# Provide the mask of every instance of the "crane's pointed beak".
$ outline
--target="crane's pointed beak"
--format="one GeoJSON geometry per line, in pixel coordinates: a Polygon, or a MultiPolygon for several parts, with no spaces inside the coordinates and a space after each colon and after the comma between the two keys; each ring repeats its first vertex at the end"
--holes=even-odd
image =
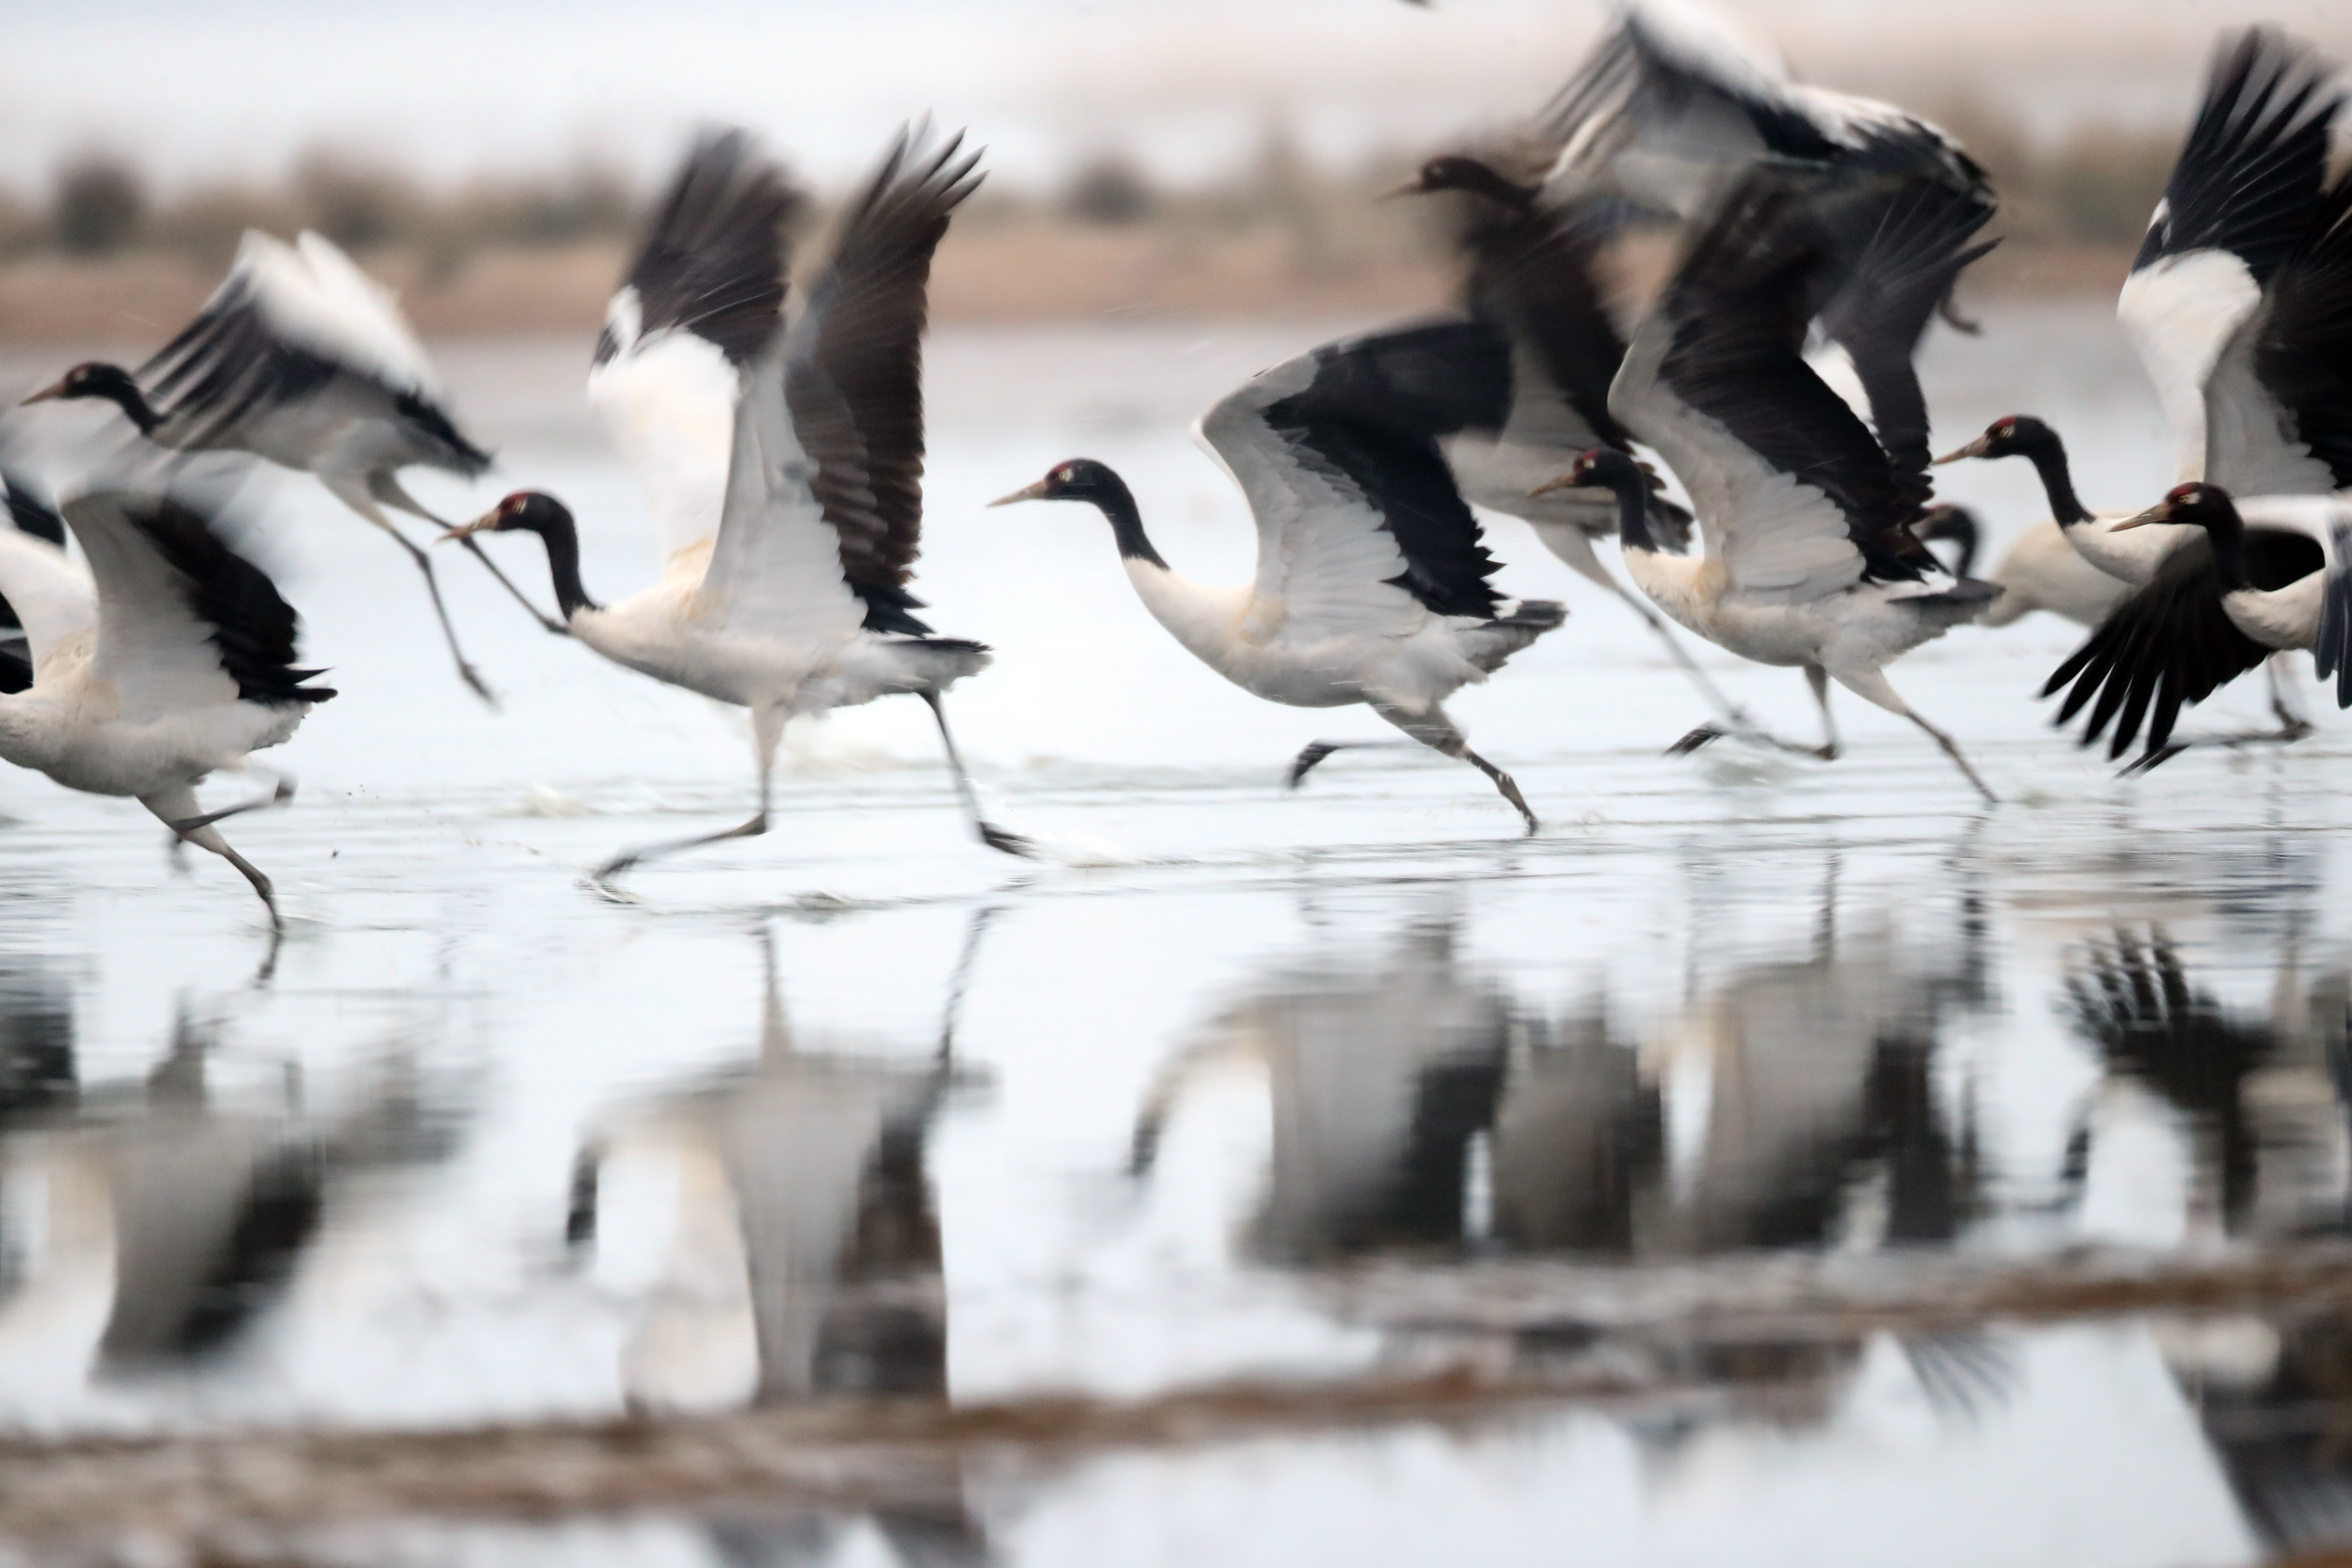
{"type": "Polygon", "coordinates": [[[1417,174],[1394,186],[1380,192],[1376,199],[1384,201],[1427,193],[1428,188],[1421,175],[1417,174]]]}
{"type": "Polygon", "coordinates": [[[1533,499],[1565,489],[1577,488],[1585,488],[1584,481],[1571,470],[1558,476],[1542,483],[1528,492],[1528,499],[1533,499]]]}
{"type": "Polygon", "coordinates": [[[28,405],[46,401],[63,399],[67,395],[67,383],[61,380],[24,398],[19,406],[28,405]]]}
{"type": "Polygon", "coordinates": [[[990,509],[1024,501],[1049,498],[1050,479],[1042,479],[986,504],[990,509]]]}
{"type": "Polygon", "coordinates": [[[1989,454],[1990,436],[1980,436],[1975,440],[1961,447],[1931,460],[1930,466],[1943,466],[1961,459],[1984,457],[1989,454]]]}
{"type": "Polygon", "coordinates": [[[2166,523],[2171,521],[2171,503],[2167,500],[2139,513],[2110,524],[2110,531],[2119,531],[2153,524],[2166,523]]]}
{"type": "Polygon", "coordinates": [[[465,539],[478,532],[495,529],[500,514],[495,509],[469,521],[449,529],[436,539],[435,543],[446,542],[465,539]]]}

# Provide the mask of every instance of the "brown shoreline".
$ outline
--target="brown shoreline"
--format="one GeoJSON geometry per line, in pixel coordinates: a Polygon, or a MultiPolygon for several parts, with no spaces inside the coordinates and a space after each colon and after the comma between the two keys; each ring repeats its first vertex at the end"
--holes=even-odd
{"type": "MultiPolygon", "coordinates": [[[[938,260],[932,289],[932,318],[940,324],[1062,322],[1142,315],[1239,318],[1398,316],[1444,306],[1453,290],[1454,266],[1442,257],[1389,255],[1304,259],[1295,237],[1275,227],[1217,234],[1166,225],[1107,227],[1043,222],[989,226],[951,237],[938,260]]],[[[600,241],[559,247],[486,250],[451,272],[431,273],[415,252],[380,252],[363,263],[398,290],[420,334],[438,338],[593,333],[625,261],[622,244],[600,241]]],[[[159,345],[204,302],[219,273],[173,252],[142,252],[94,260],[42,255],[0,265],[0,343],[100,345],[137,350],[159,345]]],[[[2130,262],[2128,247],[2002,247],[1972,273],[1968,289],[1981,296],[2113,295],[2130,262]]]]}

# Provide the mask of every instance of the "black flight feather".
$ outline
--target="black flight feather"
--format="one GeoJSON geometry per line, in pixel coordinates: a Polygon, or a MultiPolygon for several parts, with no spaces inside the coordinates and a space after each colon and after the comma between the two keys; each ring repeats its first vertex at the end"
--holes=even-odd
{"type": "Polygon", "coordinates": [[[1919,581],[1931,558],[1904,527],[1918,509],[1916,489],[1904,484],[1888,455],[1852,409],[1804,360],[1802,350],[1812,300],[1832,261],[1827,233],[1802,184],[1781,173],[1759,169],[1736,186],[1693,245],[1661,305],[1675,331],[1659,378],[1688,406],[1717,422],[1771,467],[1822,491],[1846,518],[1849,537],[1864,558],[1864,577],[1874,581],[1919,581]]]}
{"type": "Polygon", "coordinates": [[[2270,27],[2259,26],[2224,37],[2216,48],[2202,103],[2134,265],[2135,272],[2167,256],[2210,247],[2240,256],[2260,286],[2297,248],[2316,208],[2327,159],[2329,125],[2345,100],[2327,81],[2328,69],[2306,45],[2270,27]]]}
{"type": "Polygon", "coordinates": [[[211,626],[222,668],[236,681],[241,700],[273,706],[327,700],[337,694],[333,689],[302,685],[323,671],[295,668],[299,617],[263,571],[228,547],[205,515],[183,500],[164,496],[138,496],[124,499],[121,512],[181,578],[184,601],[194,616],[211,626]]]}
{"type": "Polygon", "coordinates": [[[927,291],[932,258],[955,210],[979,184],[978,152],[961,153],[961,134],[933,144],[928,126],[901,132],[876,174],[853,202],[834,256],[815,279],[804,314],[791,330],[784,389],[795,436],[816,467],[811,489],[837,535],[844,578],[865,603],[867,629],[924,635],[929,629],[910,613],[922,604],[907,591],[919,548],[925,448],[920,342],[927,324],[927,291]]]}
{"type": "MultiPolygon", "coordinates": [[[[739,368],[753,359],[777,329],[786,297],[787,235],[807,203],[777,163],[757,153],[744,132],[730,130],[700,134],[666,193],[625,281],[636,290],[642,334],[681,328],[715,343],[739,368]]],[[[600,336],[594,361],[604,363],[619,347],[608,331],[600,336]]]]}
{"type": "Polygon", "coordinates": [[[1307,388],[1267,405],[1262,416],[1304,464],[1360,494],[1379,514],[1407,562],[1406,571],[1391,581],[1436,614],[1491,617],[1501,599],[1488,582],[1498,564],[1483,545],[1481,528],[1456,487],[1437,440],[1467,429],[1498,428],[1508,412],[1511,384],[1510,346],[1484,321],[1443,321],[1345,341],[1315,351],[1316,373],[1307,388]]]}
{"type": "Polygon", "coordinates": [[[2266,310],[2253,350],[2256,376],[2279,406],[2287,437],[2303,444],[2328,468],[2336,489],[2352,488],[2352,176],[2347,176],[2322,196],[2301,243],[2271,279],[2266,310]]]}

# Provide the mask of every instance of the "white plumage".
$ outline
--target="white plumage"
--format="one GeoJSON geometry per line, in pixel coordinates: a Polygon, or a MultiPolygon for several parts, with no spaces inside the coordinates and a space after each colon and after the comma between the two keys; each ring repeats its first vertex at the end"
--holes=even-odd
{"type": "Polygon", "coordinates": [[[787,327],[779,326],[784,290],[780,227],[799,202],[778,171],[733,133],[707,138],[692,151],[608,316],[589,388],[653,503],[665,559],[659,582],[607,607],[592,601],[579,579],[576,525],[554,497],[520,491],[450,536],[517,530],[539,533],[547,548],[559,605],[573,636],[608,660],[751,712],[761,808],[749,822],[722,833],[627,853],[597,870],[601,882],[652,854],[765,831],[775,750],[787,721],[899,693],[922,696],[937,716],[961,795],[982,841],[1009,853],[1029,854],[1028,842],[984,821],[948,732],[940,694],[990,661],[982,644],[931,636],[906,587],[919,539],[922,452],[919,347],[929,261],[953,211],[976,185],[976,154],[903,135],[859,198],[804,310],[787,327]],[[714,466],[711,421],[723,405],[727,440],[714,466]]]}
{"type": "MultiPolygon", "coordinates": [[[[1565,616],[1557,603],[1504,599],[1486,582],[1495,568],[1438,444],[1469,426],[1484,390],[1450,374],[1467,337],[1492,343],[1478,323],[1447,321],[1325,345],[1259,374],[1207,411],[1196,434],[1247,498],[1258,535],[1257,571],[1248,587],[1200,584],[1173,572],[1149,542],[1133,496],[1115,471],[1087,458],[1061,463],[1043,479],[992,504],[1039,499],[1092,502],[1109,520],[1130,581],[1147,608],[1187,649],[1239,687],[1266,700],[1305,708],[1365,704],[1415,741],[1481,768],[1535,830],[1538,823],[1512,780],[1470,749],[1441,705],[1456,689],[1485,678],[1565,616]]],[[[1341,743],[1316,742],[1292,763],[1292,784],[1341,743]]]]}
{"type": "Polygon", "coordinates": [[[0,529],[0,589],[24,623],[36,674],[29,690],[0,698],[0,757],[82,792],[136,798],[179,837],[227,859],[248,879],[280,929],[270,880],[228,845],[213,824],[236,812],[290,799],[290,784],[279,780],[269,796],[247,805],[200,816],[194,787],[213,771],[247,769],[248,753],[284,742],[315,703],[335,693],[300,684],[316,672],[291,668],[297,618],[263,574],[221,542],[209,518],[188,504],[163,496],[114,490],[82,495],[66,503],[65,517],[89,558],[87,571],[46,540],[0,529]]]}
{"type": "MultiPolygon", "coordinates": [[[[454,426],[432,366],[389,293],[326,238],[305,231],[293,246],[249,230],[226,279],[192,321],[134,375],[116,365],[87,362],[26,400],[102,399],[115,404],[147,439],[170,451],[239,451],[314,477],[337,499],[402,547],[422,574],[460,679],[488,701],[492,693],[461,652],[427,556],[390,521],[388,508],[446,527],[401,486],[401,469],[424,465],[471,479],[485,471],[492,459],[454,426]]],[[[561,631],[491,566],[501,584],[551,629],[561,631]]]]}

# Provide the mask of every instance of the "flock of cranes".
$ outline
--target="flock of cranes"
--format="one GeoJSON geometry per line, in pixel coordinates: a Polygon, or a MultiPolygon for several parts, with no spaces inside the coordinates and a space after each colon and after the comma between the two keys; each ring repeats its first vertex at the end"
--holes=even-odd
{"type": "MultiPolygon", "coordinates": [[[[1143,606],[1190,652],[1245,691],[1292,707],[1367,706],[1413,742],[1476,766],[1536,832],[1539,820],[1509,774],[1473,749],[1444,704],[1563,623],[1565,606],[1504,592],[1474,506],[1522,516],[1562,561],[1632,608],[1671,648],[1715,712],[1673,751],[1727,738],[1834,759],[1832,683],[1918,725],[1989,804],[1997,798],[1954,737],[1912,708],[1886,678],[1895,658],[1958,626],[2046,608],[2095,628],[2045,689],[2117,759],[2143,736],[2142,768],[2172,755],[2180,709],[2268,663],[2284,739],[2308,729],[2277,688],[2273,655],[2305,649],[2352,705],[2352,600],[2338,489],[2352,486],[2352,177],[2329,178],[2329,139],[2347,94],[2306,46],[2265,27],[2229,36],[2118,308],[2176,436],[2176,486],[2152,508],[2101,515],[2075,497],[2059,434],[2022,414],[1937,459],[1913,356],[1937,316],[1969,331],[1951,298],[1997,205],[1986,174],[1946,132],[1898,109],[1795,84],[1675,13],[1634,7],[1549,106],[1516,134],[1431,159],[1395,194],[1452,202],[1464,279],[1455,312],[1318,347],[1256,376],[1207,411],[1199,435],[1240,488],[1257,526],[1258,570],[1246,585],[1196,584],[1160,555],[1127,482],[1101,462],[1075,457],[1000,501],[1079,500],[1099,509],[1143,606]],[[1975,521],[1933,498],[1936,463],[2013,455],[2036,464],[2053,510],[1983,582],[1970,576],[1975,521]],[[1782,742],[1722,697],[1677,640],[1676,626],[1747,660],[1803,670],[1823,719],[1818,746],[1782,742]],[[1624,312],[1603,274],[1613,246],[1667,228],[1680,257],[1653,300],[1624,312]],[[1593,548],[1613,535],[1638,595],[1620,585],[1593,548]],[[1927,548],[1938,537],[1962,545],[1957,574],[1927,548]],[[1834,389],[1829,359],[1850,367],[1859,400],[1834,389]]],[[[442,608],[431,561],[389,514],[429,520],[493,570],[484,534],[531,532],[545,548],[555,614],[499,576],[535,618],[620,666],[750,711],[760,807],[738,827],[621,854],[593,873],[602,885],[650,856],[767,831],[775,751],[790,721],[905,693],[931,707],[971,827],[986,847],[1024,857],[1036,847],[985,817],[947,727],[943,693],[991,662],[985,645],[934,633],[911,586],[923,519],[922,341],[932,255],[980,178],[978,154],[926,126],[903,132],[847,205],[832,253],[785,307],[803,194],[740,132],[706,134],[690,149],[606,315],[587,393],[641,483],[664,555],[657,583],[607,605],[585,587],[572,512],[553,495],[524,489],[454,527],[402,489],[411,466],[475,479],[492,459],[462,432],[393,299],[324,238],[252,237],[196,321],[137,370],[86,363],[27,400],[105,399],[131,426],[107,477],[53,511],[13,473],[0,574],[31,678],[0,700],[0,755],[77,789],[139,799],[174,833],[236,865],[278,920],[270,881],[219,835],[221,817],[288,799],[289,784],[228,811],[199,812],[193,786],[288,737],[328,690],[296,666],[295,614],[238,548],[234,502],[191,491],[171,455],[233,451],[306,473],[407,551],[425,578],[460,677],[490,700],[442,608]]],[[[1345,744],[1318,740],[1295,758],[1290,784],[1345,744]]]]}

